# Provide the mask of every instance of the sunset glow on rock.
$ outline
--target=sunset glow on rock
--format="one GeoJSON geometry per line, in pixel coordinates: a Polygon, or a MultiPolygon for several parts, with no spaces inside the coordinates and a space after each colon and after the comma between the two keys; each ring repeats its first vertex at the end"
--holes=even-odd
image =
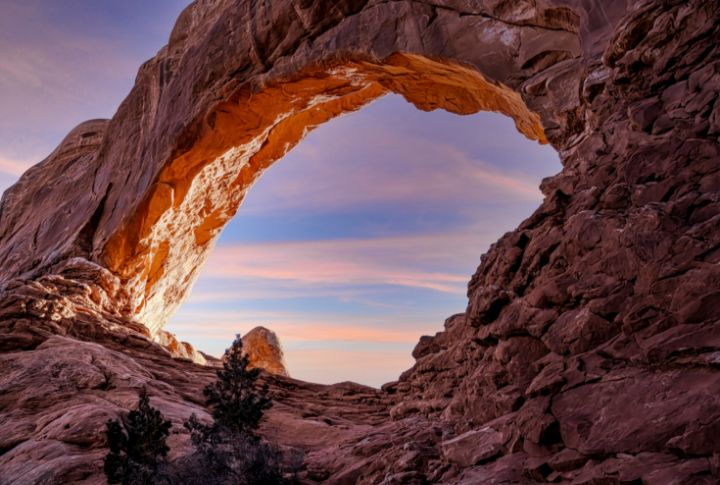
{"type": "Polygon", "coordinates": [[[122,2],[5,0],[0,7],[0,358],[0,485],[85,483],[320,484],[715,484],[720,478],[717,435],[720,430],[720,138],[720,4],[710,1],[596,0],[441,0],[427,1],[307,0],[221,0],[122,2]]]}

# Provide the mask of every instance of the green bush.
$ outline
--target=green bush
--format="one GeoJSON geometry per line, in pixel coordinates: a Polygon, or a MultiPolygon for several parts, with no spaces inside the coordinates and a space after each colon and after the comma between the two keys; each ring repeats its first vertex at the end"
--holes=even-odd
{"type": "Polygon", "coordinates": [[[249,359],[242,354],[243,343],[239,335],[225,354],[223,368],[217,371],[217,380],[204,388],[207,406],[212,409],[213,424],[203,424],[193,415],[184,425],[190,432],[196,452],[178,470],[180,480],[184,483],[236,484],[240,485],[261,484],[271,485],[289,483],[282,478],[282,453],[257,437],[256,432],[265,411],[272,406],[266,385],[258,389],[257,381],[260,371],[256,369],[249,369],[249,359]],[[197,470],[203,470],[200,477],[197,470]]]}
{"type": "Polygon", "coordinates": [[[207,386],[204,390],[207,405],[211,408],[214,421],[214,428],[224,428],[231,432],[254,434],[265,411],[271,407],[272,403],[268,396],[267,384],[258,391],[256,382],[260,372],[260,369],[250,369],[248,356],[242,354],[243,344],[242,340],[238,334],[232,345],[225,353],[223,369],[217,371],[217,380],[207,386]]]}
{"type": "Polygon", "coordinates": [[[185,485],[285,485],[293,482],[283,478],[282,455],[279,451],[267,443],[247,433],[234,433],[226,431],[214,431],[211,440],[195,443],[195,452],[173,464],[172,479],[169,483],[181,483],[185,485]]]}
{"type": "Polygon", "coordinates": [[[209,424],[201,423],[194,414],[184,425],[190,432],[195,451],[169,464],[166,460],[169,449],[166,443],[171,425],[158,410],[151,407],[146,389],[141,390],[137,408],[121,419],[108,421],[106,430],[109,452],[105,459],[105,472],[109,482],[130,485],[170,484],[175,485],[285,485],[297,483],[296,475],[302,464],[302,456],[298,455],[284,461],[280,450],[261,439],[256,432],[264,413],[272,405],[266,385],[258,388],[259,369],[249,369],[248,357],[242,355],[242,340],[238,336],[226,353],[223,368],[217,371],[217,380],[204,388],[207,406],[212,410],[213,421],[209,424]]]}
{"type": "Polygon", "coordinates": [[[166,443],[171,425],[170,421],[164,419],[160,411],[150,405],[147,391],[144,387],[139,394],[139,402],[137,408],[129,412],[123,420],[109,420],[106,425],[106,433],[109,452],[105,457],[104,468],[109,483],[122,483],[123,485],[150,484],[154,483],[160,466],[165,461],[169,448],[166,443]]]}

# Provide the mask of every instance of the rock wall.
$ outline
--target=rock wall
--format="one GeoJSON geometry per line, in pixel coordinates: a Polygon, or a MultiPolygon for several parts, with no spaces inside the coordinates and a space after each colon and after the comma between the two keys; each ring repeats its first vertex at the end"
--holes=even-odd
{"type": "MultiPolygon", "coordinates": [[[[461,114],[490,108],[513,117],[521,133],[558,148],[564,170],[543,182],[544,203],[531,217],[488,250],[469,285],[467,310],[447,320],[444,331],[423,339],[415,350],[416,365],[380,393],[352,387],[325,388],[324,402],[298,384],[276,378],[277,402],[295,404],[267,424],[266,435],[307,452],[303,480],[330,483],[717,483],[719,473],[720,391],[720,230],[720,4],[703,0],[361,1],[270,2],[208,0],[196,2],[183,13],[168,45],[140,69],[136,86],[112,120],[89,122],[75,129],[49,158],[29,171],[3,198],[0,216],[0,350],[46,354],[55,334],[76,336],[116,348],[143,349],[137,361],[178,365],[149,341],[187,291],[220,228],[231,217],[256,177],[314,126],[393,90],[422,109],[442,108],[461,114]]],[[[32,419],[38,403],[0,401],[4,421],[12,423],[14,441],[1,447],[0,469],[21,470],[22,452],[57,442],[82,457],[68,432],[45,433],[32,419]]],[[[170,409],[193,409],[191,393],[171,394],[173,378],[157,370],[151,377],[160,396],[174,395],[170,409]]],[[[27,372],[3,372],[2,390],[32,385],[27,372]]],[[[54,465],[41,455],[36,461],[52,472],[54,465]]],[[[47,411],[45,424],[63,419],[47,411]]],[[[102,386],[78,395],[103,394],[102,386]]]]}
{"type": "Polygon", "coordinates": [[[417,364],[386,390],[400,394],[392,413],[397,417],[419,412],[462,424],[458,431],[469,430],[459,443],[447,449],[448,458],[462,464],[500,457],[514,469],[523,455],[525,476],[540,480],[573,479],[579,484],[609,479],[611,484],[640,479],[645,483],[715,483],[720,463],[716,436],[720,428],[720,374],[717,367],[720,339],[720,109],[719,4],[704,2],[635,2],[598,59],[589,65],[577,92],[582,104],[577,133],[559,146],[564,167],[562,173],[543,181],[544,204],[515,231],[504,236],[488,252],[470,283],[468,311],[447,320],[444,332],[422,340],[415,352],[417,364]],[[466,447],[482,450],[466,458],[466,447]]]}

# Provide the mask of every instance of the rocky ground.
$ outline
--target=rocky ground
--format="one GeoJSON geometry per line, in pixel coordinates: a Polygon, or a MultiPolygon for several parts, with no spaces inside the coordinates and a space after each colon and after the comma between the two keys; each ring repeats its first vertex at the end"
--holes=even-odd
{"type": "MultiPolygon", "coordinates": [[[[107,452],[103,430],[106,421],[136,406],[138,390],[145,385],[151,396],[151,401],[173,424],[169,445],[173,459],[190,451],[189,436],[182,424],[193,414],[210,419],[204,405],[203,387],[215,377],[215,367],[200,366],[190,361],[172,358],[165,350],[149,341],[129,345],[106,342],[101,344],[60,336],[52,336],[36,347],[0,354],[0,407],[3,411],[0,441],[0,484],[60,483],[105,483],[101,460],[107,452]]],[[[327,386],[310,384],[280,376],[275,377],[265,374],[263,379],[269,382],[275,404],[267,416],[262,432],[271,441],[282,443],[287,455],[308,461],[310,478],[325,475],[345,466],[336,446],[347,441],[354,442],[367,438],[375,426],[387,419],[387,412],[377,390],[350,383],[327,386]]]]}
{"type": "Polygon", "coordinates": [[[544,202],[518,229],[504,236],[486,253],[469,284],[467,310],[448,319],[443,331],[418,343],[415,366],[379,391],[352,384],[319,386],[267,375],[276,403],[263,429],[265,436],[304,458],[301,476],[306,483],[440,483],[711,484],[720,481],[720,138],[720,4],[703,0],[361,1],[266,2],[199,0],[182,15],[169,44],[141,69],[136,86],[111,121],[92,121],[77,128],[50,157],[32,169],[3,196],[0,223],[0,484],[100,482],[101,432],[105,420],[134,405],[138,388],[147,384],[154,404],[175,421],[174,453],[181,453],[188,443],[178,424],[192,412],[203,415],[199,391],[213,374],[193,349],[174,345],[159,332],[165,318],[182,299],[220,228],[233,214],[253,180],[313,127],[391,90],[424,109],[444,108],[460,114],[489,108],[514,117],[521,133],[557,147],[564,170],[543,182],[544,202]]]}

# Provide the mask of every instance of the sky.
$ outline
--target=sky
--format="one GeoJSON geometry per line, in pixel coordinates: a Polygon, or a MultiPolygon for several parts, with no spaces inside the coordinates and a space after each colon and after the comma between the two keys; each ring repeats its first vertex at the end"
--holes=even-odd
{"type": "Polygon", "coordinates": [[[189,1],[180,0],[0,0],[0,189],[4,190],[28,167],[45,158],[74,126],[88,119],[111,117],[132,86],[140,64],[153,56],[166,43],[175,20],[189,1]]]}
{"type": "MultiPolygon", "coordinates": [[[[307,381],[329,383],[351,380],[376,387],[397,377],[414,363],[411,352],[419,337],[440,331],[446,318],[465,309],[467,283],[489,245],[530,215],[542,200],[538,185],[543,177],[557,173],[561,167],[554,149],[526,140],[507,117],[489,112],[463,117],[441,111],[421,112],[396,95],[388,95],[360,110],[320,126],[283,159],[271,167],[252,188],[235,218],[226,226],[190,296],[165,329],[209,354],[220,355],[236,335],[261,324],[275,331],[282,342],[290,375],[307,381]]],[[[48,155],[74,125],[87,119],[110,117],[131,87],[138,67],[166,42],[175,19],[186,1],[91,0],[0,0],[0,190],[4,190],[28,167],[48,155]]]]}

